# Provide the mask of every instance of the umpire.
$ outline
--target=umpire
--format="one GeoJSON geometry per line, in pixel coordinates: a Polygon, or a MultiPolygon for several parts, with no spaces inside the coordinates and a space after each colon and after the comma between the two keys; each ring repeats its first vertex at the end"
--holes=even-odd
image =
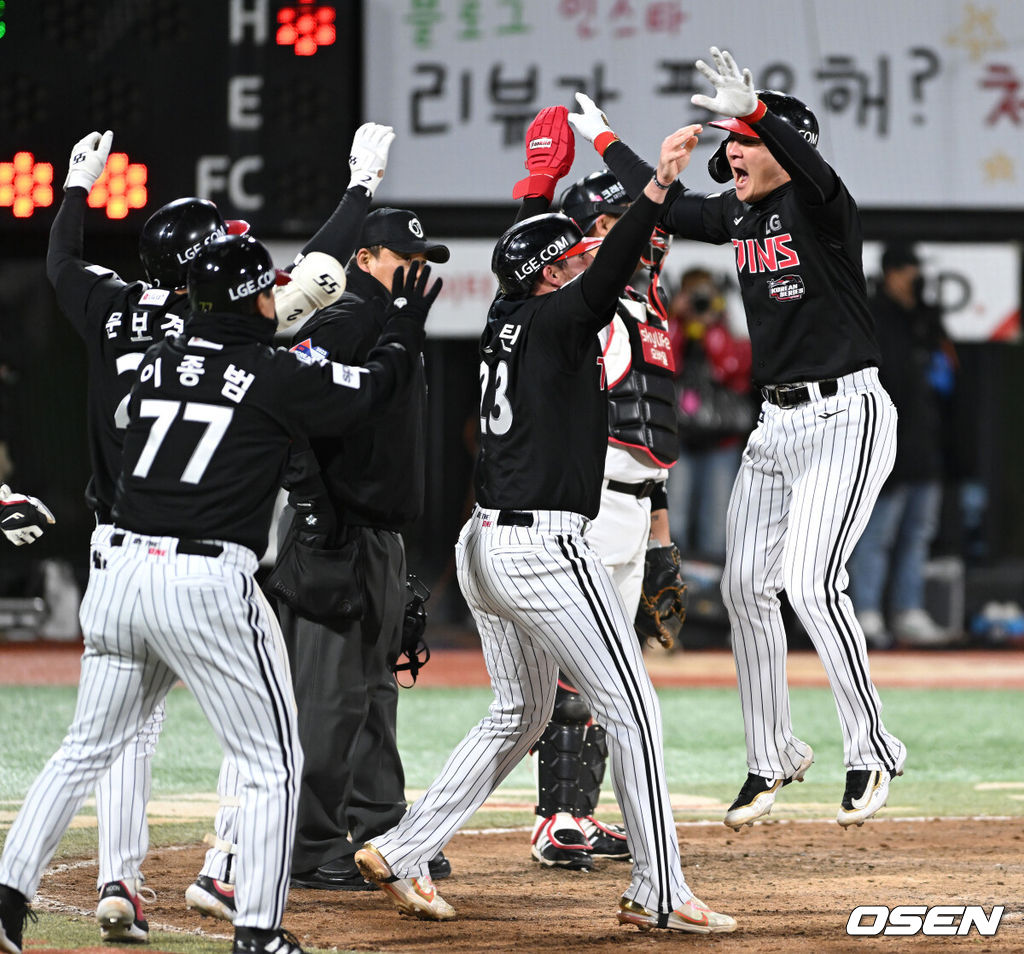
{"type": "MultiPolygon", "coordinates": [[[[314,439],[310,444],[327,499],[313,499],[293,488],[289,503],[298,514],[292,530],[308,529],[310,517],[326,536],[324,544],[339,555],[334,566],[340,588],[362,590],[363,611],[360,618],[317,623],[282,606],[281,618],[293,670],[299,713],[299,734],[305,754],[292,873],[293,886],[332,890],[370,890],[355,866],[352,855],[365,841],[395,825],[405,812],[404,773],[396,742],[397,687],[392,670],[401,648],[406,599],[406,560],[401,531],[419,518],[423,510],[426,385],[422,361],[404,389],[370,421],[346,434],[314,439]]],[[[311,360],[328,360],[353,365],[362,364],[384,327],[395,269],[419,262],[445,263],[450,249],[426,239],[419,218],[409,210],[380,208],[367,215],[357,251],[348,265],[346,292],[337,302],[321,311],[297,333],[292,350],[311,360]]],[[[433,877],[446,877],[451,868],[441,853],[430,863],[433,877]]]]}

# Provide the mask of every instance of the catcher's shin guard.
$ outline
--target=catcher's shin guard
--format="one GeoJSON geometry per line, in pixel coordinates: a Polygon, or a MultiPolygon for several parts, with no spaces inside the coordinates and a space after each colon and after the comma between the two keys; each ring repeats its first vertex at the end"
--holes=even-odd
{"type": "Polygon", "coordinates": [[[560,683],[552,718],[534,748],[538,787],[538,803],[535,810],[537,815],[545,818],[560,812],[575,814],[585,738],[590,714],[589,709],[577,693],[566,690],[560,683]]]}
{"type": "Polygon", "coordinates": [[[573,814],[578,817],[592,816],[596,809],[606,768],[608,753],[605,730],[596,723],[587,727],[581,752],[580,769],[577,792],[577,799],[573,814]]]}

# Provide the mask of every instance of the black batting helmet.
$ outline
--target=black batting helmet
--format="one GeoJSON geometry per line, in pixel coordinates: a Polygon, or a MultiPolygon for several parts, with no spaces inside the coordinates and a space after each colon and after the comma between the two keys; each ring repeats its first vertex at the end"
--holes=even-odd
{"type": "Polygon", "coordinates": [[[491,268],[498,280],[502,294],[514,298],[528,295],[544,266],[581,254],[600,244],[600,239],[585,239],[578,225],[563,213],[545,213],[522,220],[511,227],[499,238],[492,255],[491,268]]]}
{"type": "Polygon", "coordinates": [[[560,210],[576,222],[583,233],[587,233],[601,214],[622,215],[629,207],[629,198],[624,187],[609,170],[592,173],[575,183],[562,194],[560,202],[560,210]]]}
{"type": "Polygon", "coordinates": [[[148,279],[157,286],[170,289],[185,288],[188,265],[202,247],[212,239],[227,234],[226,223],[213,203],[204,199],[188,197],[175,200],[158,209],[147,221],[140,232],[139,254],[148,279]]]}
{"type": "MultiPolygon", "coordinates": [[[[819,126],[815,115],[807,105],[794,96],[775,90],[758,90],[757,95],[768,110],[791,126],[812,145],[817,147],[819,135],[819,126]]],[[[726,183],[733,177],[725,155],[725,139],[708,162],[709,173],[714,180],[720,183],[726,183]]],[[[758,139],[759,135],[753,127],[738,118],[723,118],[710,121],[709,125],[748,137],[758,139]]]]}
{"type": "Polygon", "coordinates": [[[271,289],[275,283],[276,273],[270,254],[264,246],[253,237],[247,235],[215,238],[200,249],[189,265],[187,275],[187,287],[190,306],[193,312],[226,312],[240,314],[255,314],[258,295],[271,289]]]}

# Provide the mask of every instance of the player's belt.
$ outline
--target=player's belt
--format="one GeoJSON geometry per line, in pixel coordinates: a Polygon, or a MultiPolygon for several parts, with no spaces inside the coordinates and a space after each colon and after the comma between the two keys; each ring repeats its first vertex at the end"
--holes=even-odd
{"type": "Polygon", "coordinates": [[[498,512],[497,524],[503,526],[532,527],[534,522],[534,515],[528,511],[502,510],[498,512]]]}
{"type": "Polygon", "coordinates": [[[829,378],[807,384],[794,385],[784,384],[761,387],[761,392],[765,400],[779,407],[790,408],[804,404],[816,399],[815,388],[822,398],[833,396],[838,393],[838,381],[834,378],[829,378]]]}
{"type": "MultiPolygon", "coordinates": [[[[188,539],[179,539],[175,549],[178,554],[185,555],[194,555],[212,557],[219,557],[223,552],[223,546],[188,539]]],[[[127,539],[127,535],[123,533],[115,533],[110,537],[109,546],[118,547],[123,545],[127,539]]]]}
{"type": "Polygon", "coordinates": [[[653,496],[662,481],[650,479],[639,483],[628,483],[615,480],[608,480],[606,484],[609,490],[634,496],[641,499],[653,496]]]}

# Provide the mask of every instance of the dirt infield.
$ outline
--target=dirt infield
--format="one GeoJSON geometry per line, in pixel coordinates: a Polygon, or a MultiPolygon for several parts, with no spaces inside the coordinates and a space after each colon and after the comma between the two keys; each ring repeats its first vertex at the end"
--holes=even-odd
{"type": "MultiPolygon", "coordinates": [[[[542,869],[529,859],[527,832],[461,833],[446,848],[453,865],[453,878],[438,885],[459,916],[454,922],[428,923],[401,918],[380,892],[324,892],[296,889],[290,895],[285,925],[310,946],[389,952],[447,951],[452,954],[586,950],[590,954],[618,951],[650,952],[694,945],[723,954],[782,954],[786,952],[880,952],[954,950],[995,952],[1024,950],[1020,885],[1024,884],[1024,840],[1019,820],[874,821],[845,833],[833,823],[767,823],[735,834],[720,824],[679,827],[685,870],[692,887],[710,905],[738,918],[737,934],[702,937],[658,932],[645,935],[615,922],[616,900],[628,884],[629,866],[605,861],[589,874],[542,869]],[[846,937],[846,923],[855,906],[938,905],[1007,905],[996,937],[983,939],[974,929],[965,937],[846,937]]],[[[229,937],[230,927],[185,910],[182,893],[202,864],[203,848],[199,845],[182,850],[152,850],[146,864],[147,884],[157,892],[157,901],[145,907],[151,924],[229,937]]],[[[91,913],[96,903],[95,867],[89,863],[44,877],[39,899],[53,898],[91,913]]]]}

